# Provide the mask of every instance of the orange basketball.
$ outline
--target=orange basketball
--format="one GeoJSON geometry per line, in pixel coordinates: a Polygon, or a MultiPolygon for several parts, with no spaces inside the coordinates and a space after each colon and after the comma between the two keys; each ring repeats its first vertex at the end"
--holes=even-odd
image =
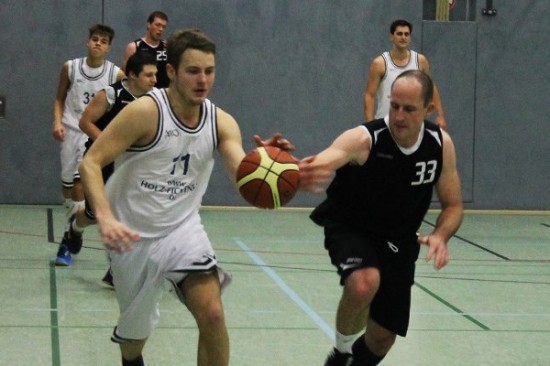
{"type": "Polygon", "coordinates": [[[299,169],[295,159],[287,152],[276,147],[267,146],[265,147],[259,147],[249,152],[243,159],[238,168],[236,180],[240,193],[246,201],[258,208],[271,209],[280,208],[289,202],[295,195],[298,188],[299,180],[299,169]]]}

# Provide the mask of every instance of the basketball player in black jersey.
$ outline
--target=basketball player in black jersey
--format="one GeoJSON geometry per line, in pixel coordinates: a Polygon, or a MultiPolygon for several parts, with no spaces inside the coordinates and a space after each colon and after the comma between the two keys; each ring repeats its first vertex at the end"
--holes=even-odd
{"type": "Polygon", "coordinates": [[[168,17],[163,11],[154,11],[148,16],[147,23],[147,30],[144,36],[129,43],[125,49],[121,68],[126,72],[126,62],[131,55],[137,52],[144,52],[152,54],[156,57],[158,71],[157,76],[157,82],[155,86],[158,88],[164,88],[169,86],[169,80],[166,71],[166,42],[162,38],[168,24],[168,17]]]}
{"type": "Polygon", "coordinates": [[[435,269],[442,269],[449,260],[447,242],[459,228],[463,214],[461,191],[453,142],[447,133],[424,118],[433,111],[433,84],[429,76],[418,70],[409,70],[398,76],[392,86],[389,118],[375,120],[344,132],[326,149],[308,161],[301,160],[302,189],[309,187],[308,176],[319,170],[336,171],[336,176],[327,190],[327,198],[311,214],[312,221],[324,227],[326,249],[341,278],[343,290],[336,317],[336,346],[327,359],[325,366],[342,365],[366,366],[378,364],[392,347],[397,335],[405,336],[409,325],[411,290],[414,281],[415,262],[419,254],[421,243],[428,246],[426,260],[433,260],[435,269]],[[416,234],[429,207],[434,186],[442,207],[435,228],[426,237],[416,234]]]}

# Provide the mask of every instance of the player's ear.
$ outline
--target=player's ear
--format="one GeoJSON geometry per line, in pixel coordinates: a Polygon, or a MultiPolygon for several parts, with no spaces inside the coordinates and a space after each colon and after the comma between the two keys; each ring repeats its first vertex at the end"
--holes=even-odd
{"type": "Polygon", "coordinates": [[[427,107],[427,113],[428,115],[432,114],[435,110],[435,105],[433,101],[429,103],[427,107]]]}
{"type": "Polygon", "coordinates": [[[166,72],[168,77],[171,81],[175,79],[176,73],[176,71],[174,67],[169,63],[167,63],[166,66],[166,72]]]}

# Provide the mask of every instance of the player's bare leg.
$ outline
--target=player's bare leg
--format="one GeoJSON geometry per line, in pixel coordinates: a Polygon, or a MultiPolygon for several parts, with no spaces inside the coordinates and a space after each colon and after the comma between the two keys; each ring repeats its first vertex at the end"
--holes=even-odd
{"type": "Polygon", "coordinates": [[[124,366],[124,361],[128,362],[129,361],[133,361],[137,359],[142,357],[142,353],[146,340],[146,339],[142,340],[138,340],[126,342],[120,344],[121,353],[123,360],[123,364],[124,366]]]}
{"type": "Polygon", "coordinates": [[[84,201],[84,199],[85,199],[83,186],[80,179],[76,179],[75,178],[74,183],[72,190],[72,197],[73,201],[78,202],[84,201]]]}
{"type": "Polygon", "coordinates": [[[364,330],[367,324],[369,306],[378,289],[380,280],[378,270],[374,268],[363,268],[355,271],[348,276],[346,280],[342,296],[340,300],[336,316],[336,328],[339,333],[346,335],[356,334],[364,330]]]}
{"type": "MultiPolygon", "coordinates": [[[[71,200],[72,200],[72,189],[69,187],[62,186],[62,193],[64,201],[67,202],[71,200]]],[[[67,209],[71,208],[65,204],[65,208],[67,209]]]]}
{"type": "Polygon", "coordinates": [[[186,300],[186,305],[193,315],[197,323],[199,330],[198,361],[198,366],[227,366],[229,362],[229,338],[225,323],[223,307],[221,300],[221,291],[218,276],[216,272],[205,274],[198,273],[189,275],[180,285],[186,300]]]}
{"type": "Polygon", "coordinates": [[[365,334],[365,341],[369,349],[373,353],[379,356],[382,356],[388,353],[388,352],[394,343],[396,338],[396,334],[392,332],[381,326],[373,320],[369,318],[367,325],[367,330],[365,334]]]}

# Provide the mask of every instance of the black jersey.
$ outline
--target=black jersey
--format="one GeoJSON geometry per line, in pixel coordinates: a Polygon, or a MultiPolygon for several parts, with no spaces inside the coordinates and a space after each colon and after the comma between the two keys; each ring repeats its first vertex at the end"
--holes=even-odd
{"type": "Polygon", "coordinates": [[[440,175],[442,167],[442,134],[438,126],[425,120],[421,142],[414,151],[406,152],[402,151],[393,139],[383,118],[364,124],[372,137],[372,147],[367,161],[361,166],[348,164],[337,171],[335,178],[327,190],[327,199],[317,207],[311,215],[312,220],[322,226],[332,223],[350,224],[356,228],[383,238],[392,239],[415,235],[430,205],[434,186],[440,175]]]}
{"type": "Polygon", "coordinates": [[[166,71],[166,61],[167,57],[166,50],[166,44],[164,40],[160,42],[158,46],[154,47],[151,46],[141,39],[134,40],[136,47],[136,52],[145,52],[153,54],[156,58],[158,71],[156,77],[157,75],[157,81],[154,87],[161,88],[165,88],[169,86],[169,80],[166,71]]]}
{"type": "MultiPolygon", "coordinates": [[[[136,98],[126,87],[126,78],[115,83],[104,89],[106,93],[114,93],[114,103],[108,111],[96,121],[96,125],[102,132],[107,126],[124,107],[129,103],[135,100],[136,98]],[[109,88],[112,90],[107,90],[109,88]]],[[[114,163],[110,163],[102,168],[103,181],[106,182],[112,174],[114,170],[114,163]]],[[[85,154],[93,143],[93,139],[89,138],[85,144],[85,154]]],[[[93,211],[90,209],[87,214],[91,218],[95,218],[91,212],[93,211]]]]}
{"type": "MultiPolygon", "coordinates": [[[[102,116],[96,121],[96,125],[102,132],[107,126],[122,109],[129,103],[135,100],[136,98],[126,87],[126,78],[110,85],[108,88],[111,88],[114,93],[114,102],[110,109],[102,116]]],[[[90,137],[86,143],[86,148],[88,149],[94,141],[90,137]]],[[[104,90],[108,93],[106,89],[104,90]]]]}

